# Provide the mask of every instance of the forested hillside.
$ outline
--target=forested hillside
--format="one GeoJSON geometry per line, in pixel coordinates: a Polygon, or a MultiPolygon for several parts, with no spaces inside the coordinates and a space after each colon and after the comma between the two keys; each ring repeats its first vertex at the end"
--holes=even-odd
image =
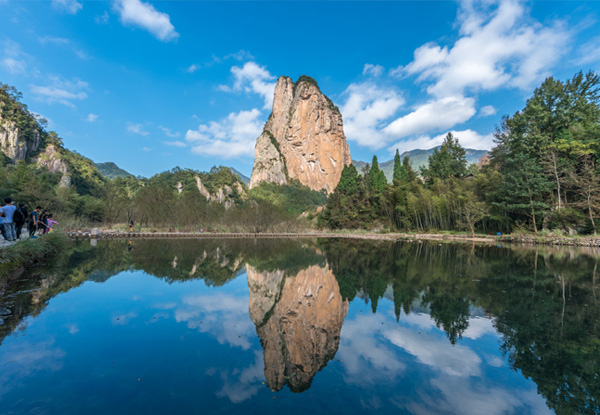
{"type": "Polygon", "coordinates": [[[468,167],[465,150],[460,144],[460,138],[448,134],[443,145],[429,156],[428,166],[417,172],[406,157],[395,154],[392,184],[388,184],[375,156],[366,176],[360,175],[354,166],[347,166],[335,191],[328,200],[327,207],[321,218],[321,224],[333,229],[348,228],[372,228],[418,231],[433,229],[493,232],[510,232],[516,230],[537,232],[541,230],[574,234],[596,233],[600,211],[600,173],[599,169],[600,147],[600,76],[592,72],[585,74],[579,73],[566,82],[551,78],[546,79],[528,100],[525,108],[511,116],[505,116],[495,134],[496,146],[490,153],[488,162],[480,167],[468,167]]]}
{"type": "Polygon", "coordinates": [[[85,157],[65,148],[60,137],[54,132],[45,130],[45,122],[36,118],[21,100],[21,95],[11,86],[0,84],[0,156],[0,198],[10,196],[17,202],[26,202],[30,210],[37,205],[52,211],[63,228],[105,225],[109,227],[116,223],[127,223],[132,220],[144,227],[179,230],[196,230],[203,228],[208,230],[235,231],[294,230],[310,225],[308,220],[296,218],[299,214],[325,204],[327,196],[294,182],[287,186],[271,186],[264,184],[249,191],[246,185],[248,178],[229,167],[213,167],[209,173],[177,167],[149,178],[137,178],[110,162],[97,164],[85,157]]]}

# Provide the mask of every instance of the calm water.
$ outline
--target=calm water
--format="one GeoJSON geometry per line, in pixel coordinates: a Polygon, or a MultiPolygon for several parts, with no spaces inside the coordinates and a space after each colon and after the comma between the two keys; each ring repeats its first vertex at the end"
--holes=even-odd
{"type": "Polygon", "coordinates": [[[101,241],[94,247],[88,242],[74,243],[56,263],[29,273],[0,292],[0,414],[186,414],[190,413],[291,414],[371,413],[378,414],[563,414],[600,413],[600,323],[598,251],[587,250],[328,240],[224,240],[134,241],[130,246],[127,241],[101,241]]]}

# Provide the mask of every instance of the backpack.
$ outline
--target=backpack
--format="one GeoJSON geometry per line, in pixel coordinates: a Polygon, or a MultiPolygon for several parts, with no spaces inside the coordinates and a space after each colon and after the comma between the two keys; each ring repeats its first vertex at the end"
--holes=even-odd
{"type": "Polygon", "coordinates": [[[24,213],[22,208],[17,208],[14,213],[13,216],[13,222],[18,223],[24,223],[27,216],[25,211],[24,213]]]}

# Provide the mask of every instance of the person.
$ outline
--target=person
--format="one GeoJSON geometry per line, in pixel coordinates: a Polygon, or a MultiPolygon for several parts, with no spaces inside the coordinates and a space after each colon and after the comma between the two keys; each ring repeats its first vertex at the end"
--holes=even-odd
{"type": "Polygon", "coordinates": [[[47,225],[47,217],[48,211],[44,209],[40,214],[38,218],[38,235],[42,235],[46,233],[47,225]]]}
{"type": "Polygon", "coordinates": [[[133,232],[134,226],[134,222],[132,219],[130,222],[129,231],[130,233],[133,232]]]}
{"type": "Polygon", "coordinates": [[[48,215],[47,222],[47,228],[46,233],[49,233],[53,231],[53,226],[54,224],[58,224],[58,222],[53,219],[53,214],[49,213],[48,215]]]}
{"type": "Polygon", "coordinates": [[[36,208],[31,212],[29,220],[29,234],[31,238],[36,238],[36,232],[38,228],[39,217],[41,209],[41,206],[36,206],[36,208]]]}
{"type": "Polygon", "coordinates": [[[11,197],[4,198],[5,204],[0,210],[0,214],[2,217],[4,229],[6,235],[5,239],[12,242],[16,242],[16,238],[15,225],[13,219],[16,208],[13,204],[11,197]]]}
{"type": "Polygon", "coordinates": [[[13,218],[14,224],[15,222],[16,239],[20,239],[21,233],[22,233],[22,229],[28,217],[28,213],[24,203],[19,203],[17,208],[14,214],[13,218]]]}

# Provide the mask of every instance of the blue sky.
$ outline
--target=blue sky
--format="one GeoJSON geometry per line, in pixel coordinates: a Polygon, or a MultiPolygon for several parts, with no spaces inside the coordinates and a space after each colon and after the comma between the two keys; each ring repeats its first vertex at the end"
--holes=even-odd
{"type": "Polygon", "coordinates": [[[249,175],[252,169],[255,141],[269,115],[274,84],[279,75],[315,77],[323,91],[340,107],[353,159],[370,160],[375,153],[381,161],[391,158],[396,149],[430,148],[440,143],[446,131],[455,131],[464,147],[487,149],[493,144],[491,134],[503,115],[520,110],[536,86],[549,75],[565,80],[581,69],[600,71],[600,2],[558,1],[536,2],[508,1],[338,2],[232,2],[119,0],[105,1],[59,0],[44,1],[0,0],[0,81],[19,88],[30,110],[48,119],[50,128],[63,137],[66,146],[96,161],[112,161],[136,175],[148,176],[176,166],[207,170],[214,165],[230,165],[249,175]]]}

